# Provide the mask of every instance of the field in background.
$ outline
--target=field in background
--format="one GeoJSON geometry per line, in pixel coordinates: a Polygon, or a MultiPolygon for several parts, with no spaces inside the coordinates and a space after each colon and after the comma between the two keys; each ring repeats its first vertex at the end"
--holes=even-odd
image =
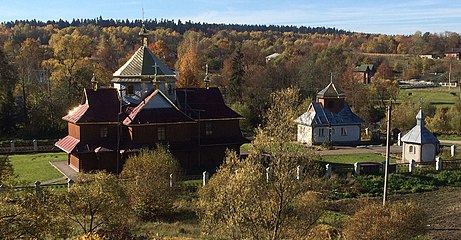
{"type": "Polygon", "coordinates": [[[435,88],[431,88],[409,89],[401,89],[398,96],[398,102],[401,102],[405,100],[410,99],[416,101],[430,102],[438,107],[449,107],[461,98],[460,97],[459,88],[452,88],[449,91],[448,87],[437,87],[435,88]],[[454,93],[455,95],[450,94],[454,93]]]}

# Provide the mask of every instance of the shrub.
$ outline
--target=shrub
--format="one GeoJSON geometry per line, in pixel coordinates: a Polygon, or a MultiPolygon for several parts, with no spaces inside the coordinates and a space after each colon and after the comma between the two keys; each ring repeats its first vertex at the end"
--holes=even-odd
{"type": "Polygon", "coordinates": [[[402,240],[410,239],[425,232],[425,228],[426,216],[422,210],[415,204],[410,202],[411,203],[397,203],[383,207],[382,205],[374,204],[367,205],[355,213],[352,217],[346,224],[343,231],[345,239],[361,240],[362,239],[385,240],[389,239],[402,240]]]}
{"type": "Polygon", "coordinates": [[[156,150],[143,150],[138,154],[128,158],[121,173],[122,177],[130,179],[127,184],[132,208],[141,219],[148,220],[167,216],[172,209],[173,203],[176,198],[177,189],[169,186],[170,174],[178,175],[179,167],[177,161],[169,151],[164,146],[158,146],[156,150]]]}

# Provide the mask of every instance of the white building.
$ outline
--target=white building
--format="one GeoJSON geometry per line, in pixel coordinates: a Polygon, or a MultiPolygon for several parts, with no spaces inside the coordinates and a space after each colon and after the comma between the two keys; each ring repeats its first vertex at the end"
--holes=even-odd
{"type": "Polygon", "coordinates": [[[424,126],[424,114],[421,109],[416,116],[416,126],[412,128],[409,132],[402,137],[401,140],[403,144],[402,155],[402,162],[410,162],[412,159],[416,162],[425,162],[434,161],[436,155],[439,151],[439,147],[440,143],[438,139],[424,126]]]}
{"type": "Polygon", "coordinates": [[[297,140],[298,142],[309,145],[309,146],[328,142],[334,145],[356,145],[360,142],[361,136],[361,126],[364,122],[362,119],[353,113],[348,105],[345,101],[345,95],[343,91],[338,88],[331,82],[328,86],[318,93],[316,102],[312,102],[305,113],[298,117],[295,121],[298,125],[297,140]]]}

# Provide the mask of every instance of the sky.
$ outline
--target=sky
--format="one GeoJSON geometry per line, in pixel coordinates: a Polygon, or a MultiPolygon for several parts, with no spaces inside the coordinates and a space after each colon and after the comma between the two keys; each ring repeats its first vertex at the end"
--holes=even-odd
{"type": "Polygon", "coordinates": [[[319,27],[330,27],[357,32],[411,35],[417,31],[425,32],[438,33],[449,31],[461,33],[461,0],[376,0],[372,1],[362,0],[252,0],[191,0],[187,1],[169,0],[114,0],[110,1],[94,0],[0,0],[0,22],[16,20],[35,19],[44,21],[62,19],[66,20],[103,17],[105,19],[142,19],[144,8],[144,19],[163,19],[199,22],[218,23],[289,25],[319,27]]]}

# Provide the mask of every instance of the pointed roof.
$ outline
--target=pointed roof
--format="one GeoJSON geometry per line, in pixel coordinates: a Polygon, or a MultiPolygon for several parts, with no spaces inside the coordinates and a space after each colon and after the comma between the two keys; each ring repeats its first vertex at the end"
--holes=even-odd
{"type": "Polygon", "coordinates": [[[155,90],[150,94],[145,97],[138,105],[129,112],[127,117],[123,121],[123,125],[144,124],[174,123],[181,122],[183,123],[188,122],[193,122],[193,120],[180,111],[160,90],[155,90]]]}
{"type": "Polygon", "coordinates": [[[162,78],[166,77],[173,80],[176,76],[174,72],[165,65],[145,46],[141,46],[127,62],[113,74],[114,78],[111,82],[124,82],[124,79],[132,79],[128,81],[133,81],[134,78],[140,82],[141,78],[154,79],[155,77],[162,78]]]}
{"type": "Polygon", "coordinates": [[[227,106],[224,101],[223,97],[220,91],[217,87],[212,87],[208,88],[184,88],[176,89],[176,94],[177,98],[176,102],[179,107],[182,111],[187,113],[191,118],[204,120],[207,119],[211,120],[224,119],[240,119],[243,117],[237,113],[227,106]]]}
{"type": "Polygon", "coordinates": [[[354,71],[357,72],[363,72],[370,71],[374,70],[374,65],[372,64],[363,64],[356,66],[356,67],[354,71]]]}
{"type": "Polygon", "coordinates": [[[339,88],[335,86],[335,84],[331,81],[326,87],[317,94],[317,98],[343,98],[345,97],[345,93],[339,88]]]}
{"type": "Polygon", "coordinates": [[[423,111],[422,112],[421,108],[416,116],[417,123],[415,127],[414,127],[406,134],[401,138],[401,141],[419,144],[426,144],[431,143],[438,144],[439,140],[424,126],[424,119],[425,117],[423,111]]]}
{"type": "Polygon", "coordinates": [[[345,102],[343,109],[339,113],[335,113],[323,107],[321,103],[317,102],[312,102],[308,109],[308,111],[298,117],[295,121],[297,123],[306,125],[310,126],[317,125],[315,126],[324,125],[358,125],[363,124],[366,122],[352,112],[348,104],[345,102]]]}
{"type": "Polygon", "coordinates": [[[117,119],[119,111],[119,102],[117,90],[114,88],[100,88],[96,90],[92,89],[84,89],[84,97],[82,102],[80,105],[69,111],[69,113],[61,119],[74,123],[85,123],[102,122],[106,122],[117,123],[117,119]]]}

